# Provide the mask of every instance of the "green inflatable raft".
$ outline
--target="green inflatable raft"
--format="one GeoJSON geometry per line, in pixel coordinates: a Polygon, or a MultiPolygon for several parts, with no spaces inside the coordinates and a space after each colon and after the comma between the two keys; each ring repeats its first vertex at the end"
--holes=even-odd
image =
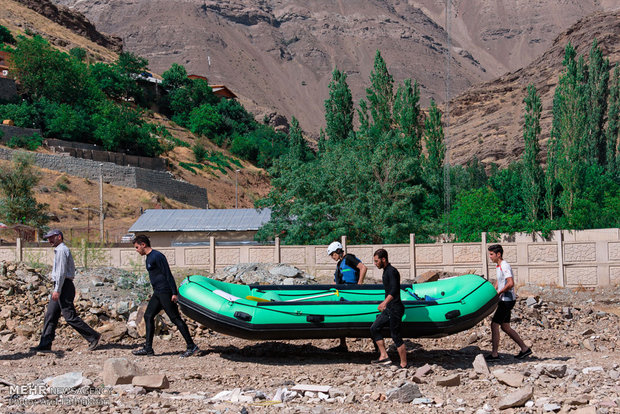
{"type": "MultiPolygon", "coordinates": [[[[218,332],[242,338],[259,340],[332,338],[347,337],[369,337],[370,327],[379,313],[377,306],[385,297],[383,285],[241,285],[226,283],[198,275],[186,277],[179,288],[179,304],[184,314],[205,326],[218,332]]],[[[478,275],[464,275],[421,284],[401,284],[401,299],[405,307],[402,326],[402,336],[407,338],[430,337],[441,337],[469,329],[493,312],[497,305],[498,297],[493,285],[478,275]]],[[[390,332],[385,332],[387,338],[390,332]]]]}

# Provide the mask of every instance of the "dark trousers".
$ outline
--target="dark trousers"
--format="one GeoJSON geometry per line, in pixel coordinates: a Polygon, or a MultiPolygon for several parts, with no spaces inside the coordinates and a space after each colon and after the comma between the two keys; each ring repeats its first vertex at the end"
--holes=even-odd
{"type": "Polygon", "coordinates": [[[185,340],[188,348],[194,346],[188,327],[181,317],[176,303],[173,303],[171,299],[172,295],[171,293],[158,293],[154,292],[149,301],[144,316],[146,331],[146,339],[145,348],[152,349],[152,344],[154,336],[154,317],[163,309],[169,317],[172,322],[176,325],[179,331],[185,340]]]}
{"type": "Polygon", "coordinates": [[[384,326],[389,325],[390,329],[390,333],[394,344],[397,348],[403,344],[404,342],[401,335],[401,323],[404,312],[404,308],[399,308],[395,309],[385,309],[382,313],[378,315],[374,323],[372,324],[370,329],[371,333],[371,337],[375,342],[383,339],[381,331],[384,326]]]}
{"type": "Polygon", "coordinates": [[[79,317],[73,303],[75,295],[75,288],[72,280],[65,278],[58,300],[50,300],[44,318],[44,324],[41,338],[40,345],[50,347],[55,337],[55,331],[57,327],[60,316],[62,315],[68,324],[72,327],[90,343],[99,337],[99,334],[79,317]]]}

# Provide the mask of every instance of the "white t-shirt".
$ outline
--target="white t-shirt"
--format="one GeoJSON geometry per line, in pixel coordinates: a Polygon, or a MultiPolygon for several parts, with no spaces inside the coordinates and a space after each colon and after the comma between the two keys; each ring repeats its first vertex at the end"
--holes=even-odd
{"type": "MultiPolygon", "coordinates": [[[[509,263],[504,260],[502,260],[500,264],[496,266],[497,282],[497,290],[499,291],[503,289],[506,284],[506,278],[513,278],[512,268],[509,263]]],[[[501,295],[500,300],[507,301],[512,301],[516,300],[516,296],[514,287],[506,291],[501,295]]]]}

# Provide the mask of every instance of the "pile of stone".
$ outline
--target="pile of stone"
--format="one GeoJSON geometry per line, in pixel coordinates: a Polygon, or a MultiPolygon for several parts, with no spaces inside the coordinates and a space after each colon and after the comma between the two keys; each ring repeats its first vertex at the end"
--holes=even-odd
{"type": "Polygon", "coordinates": [[[263,263],[242,263],[229,266],[217,272],[213,277],[218,280],[233,283],[249,285],[251,284],[272,285],[300,285],[317,284],[314,276],[304,272],[293,266],[283,264],[263,263]]]}
{"type": "MultiPolygon", "coordinates": [[[[49,300],[53,285],[48,276],[42,274],[43,270],[39,268],[34,268],[22,263],[16,263],[1,261],[0,266],[0,342],[5,343],[12,341],[22,343],[32,338],[38,337],[42,328],[44,314],[49,300]]],[[[120,341],[127,333],[126,320],[132,310],[137,306],[133,303],[120,302],[107,305],[102,305],[86,298],[78,289],[74,303],[79,315],[91,326],[104,335],[104,340],[111,342],[120,341]]],[[[75,331],[65,324],[60,324],[56,334],[61,337],[71,335],[75,335],[75,331]]]]}

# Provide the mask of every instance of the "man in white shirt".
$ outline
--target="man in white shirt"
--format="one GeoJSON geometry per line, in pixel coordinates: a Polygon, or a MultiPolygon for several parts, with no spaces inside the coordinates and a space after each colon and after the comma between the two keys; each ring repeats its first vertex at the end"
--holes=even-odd
{"type": "Polygon", "coordinates": [[[510,327],[511,311],[516,302],[516,295],[514,289],[514,280],[511,266],[503,258],[503,249],[501,245],[496,244],[488,247],[489,255],[490,260],[496,264],[496,270],[497,278],[495,286],[499,296],[498,306],[491,323],[492,339],[492,352],[485,357],[488,361],[493,360],[498,360],[499,356],[498,352],[499,344],[500,327],[510,338],[518,344],[521,349],[515,357],[521,359],[532,354],[531,348],[527,347],[516,331],[510,327]]]}
{"type": "Polygon", "coordinates": [[[88,341],[89,345],[88,349],[92,351],[97,348],[101,335],[82,320],[78,315],[73,303],[75,295],[75,288],[73,281],[75,274],[75,265],[71,252],[64,242],[63,233],[58,229],[49,231],[44,237],[54,248],[54,261],[52,271],[50,276],[54,283],[54,288],[44,318],[44,324],[39,345],[30,349],[34,351],[50,351],[52,343],[55,337],[55,331],[61,314],[69,325],[71,326],[88,341]]]}

